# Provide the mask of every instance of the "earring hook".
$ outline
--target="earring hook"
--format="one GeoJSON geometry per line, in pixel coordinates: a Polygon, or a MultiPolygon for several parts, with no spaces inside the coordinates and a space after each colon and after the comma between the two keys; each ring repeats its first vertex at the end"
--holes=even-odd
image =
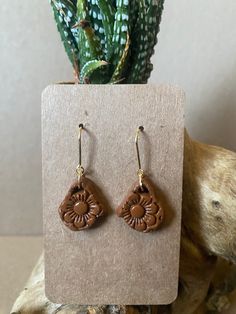
{"type": "Polygon", "coordinates": [[[81,135],[84,128],[84,126],[81,122],[81,124],[79,124],[78,135],[78,139],[79,155],[79,163],[77,167],[76,168],[76,172],[78,176],[78,181],[84,173],[84,168],[82,166],[82,143],[81,145],[82,139],[81,141],[82,136],[83,135],[81,135]]]}
{"type": "Polygon", "coordinates": [[[136,131],[135,142],[136,150],[137,154],[138,168],[137,174],[139,178],[139,184],[141,188],[142,186],[142,179],[144,175],[144,172],[141,166],[140,154],[139,149],[139,141],[140,133],[144,131],[144,127],[143,126],[139,126],[136,131]]]}

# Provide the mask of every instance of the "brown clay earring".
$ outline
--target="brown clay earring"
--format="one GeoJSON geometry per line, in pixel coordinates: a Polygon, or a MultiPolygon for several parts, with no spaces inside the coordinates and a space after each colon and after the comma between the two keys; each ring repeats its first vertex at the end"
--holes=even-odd
{"type": "Polygon", "coordinates": [[[124,219],[127,224],[132,228],[138,231],[144,232],[146,233],[152,231],[157,230],[161,224],[163,220],[164,214],[163,208],[161,208],[157,198],[155,194],[155,190],[149,179],[145,176],[144,171],[141,167],[141,163],[140,158],[138,141],[139,139],[140,133],[144,131],[144,127],[140,126],[137,130],[135,138],[135,143],[137,154],[138,164],[139,168],[137,172],[139,180],[133,186],[124,200],[121,204],[116,210],[118,216],[124,219]]]}
{"type": "Polygon", "coordinates": [[[81,133],[84,128],[83,124],[80,124],[79,127],[78,142],[79,140],[79,164],[76,169],[78,179],[72,184],[65,198],[59,207],[58,211],[61,219],[66,226],[70,229],[74,231],[78,231],[86,229],[90,227],[94,224],[98,217],[102,216],[104,212],[103,206],[98,199],[98,197],[94,183],[89,179],[85,177],[84,170],[81,163],[81,133]]]}

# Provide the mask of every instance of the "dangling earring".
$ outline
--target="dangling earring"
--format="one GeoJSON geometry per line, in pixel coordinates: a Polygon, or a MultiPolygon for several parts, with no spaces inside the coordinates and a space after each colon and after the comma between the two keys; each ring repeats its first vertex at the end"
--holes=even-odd
{"type": "Polygon", "coordinates": [[[58,211],[61,219],[66,226],[70,229],[74,231],[78,231],[86,229],[90,227],[94,224],[98,217],[102,216],[104,212],[103,206],[98,200],[96,189],[93,182],[89,179],[85,177],[84,170],[81,163],[81,133],[84,128],[82,123],[79,126],[78,142],[79,140],[79,164],[76,169],[78,179],[72,184],[65,198],[59,207],[58,211]]]}
{"type": "Polygon", "coordinates": [[[140,126],[137,130],[135,138],[135,143],[137,155],[138,165],[139,168],[137,172],[138,176],[138,182],[136,182],[124,200],[121,204],[116,210],[118,216],[124,219],[127,224],[132,228],[138,231],[145,232],[145,233],[156,230],[158,229],[163,220],[164,212],[160,205],[155,194],[155,190],[141,167],[141,163],[140,158],[138,141],[139,139],[140,133],[144,131],[144,127],[140,126]]]}

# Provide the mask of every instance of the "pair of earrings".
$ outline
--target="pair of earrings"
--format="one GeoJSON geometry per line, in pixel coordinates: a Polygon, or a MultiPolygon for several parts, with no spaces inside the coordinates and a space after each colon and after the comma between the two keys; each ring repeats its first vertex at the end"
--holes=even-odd
{"type": "MultiPolygon", "coordinates": [[[[155,195],[155,190],[141,167],[138,141],[141,132],[145,131],[141,125],[137,130],[135,138],[135,143],[139,168],[137,172],[138,180],[131,189],[121,204],[116,210],[117,215],[125,220],[126,223],[132,228],[138,231],[145,232],[153,231],[158,229],[163,220],[164,214],[163,209],[158,202],[157,198],[155,195]]],[[[83,124],[80,124],[78,137],[79,147],[79,164],[76,169],[78,179],[72,184],[65,198],[58,209],[60,217],[64,224],[70,229],[74,231],[78,231],[86,229],[92,226],[99,217],[105,215],[104,207],[96,190],[94,183],[89,179],[85,175],[81,160],[81,133],[84,128],[83,124]]]]}

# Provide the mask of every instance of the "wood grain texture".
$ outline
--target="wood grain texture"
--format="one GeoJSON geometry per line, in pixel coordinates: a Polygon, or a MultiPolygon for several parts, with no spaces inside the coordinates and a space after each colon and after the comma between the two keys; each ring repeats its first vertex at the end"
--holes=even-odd
{"type": "Polygon", "coordinates": [[[184,120],[183,115],[184,94],[180,89],[168,86],[137,85],[109,86],[73,86],[55,85],[47,88],[43,93],[42,119],[44,220],[45,236],[45,263],[46,293],[49,299],[57,303],[98,304],[170,304],[177,296],[179,259],[182,189],[183,149],[184,120]],[[108,214],[97,227],[81,232],[73,232],[63,226],[57,213],[58,207],[75,176],[75,169],[78,163],[78,153],[76,127],[80,123],[84,123],[87,131],[83,134],[82,161],[87,174],[97,185],[105,197],[103,203],[107,205],[108,214]],[[136,175],[137,165],[134,142],[135,129],[142,124],[146,130],[140,141],[141,158],[144,170],[155,185],[159,196],[166,209],[165,222],[160,230],[151,234],[144,234],[133,230],[121,219],[117,218],[114,210],[127,193],[130,187],[137,179],[136,175]]]}
{"type": "Polygon", "coordinates": [[[236,165],[236,153],[220,147],[209,145],[192,140],[186,132],[185,136],[183,200],[182,232],[181,245],[180,272],[180,286],[178,298],[172,307],[172,314],[195,314],[201,304],[210,297],[207,306],[210,311],[215,310],[221,312],[223,306],[222,297],[227,295],[236,288],[235,273],[235,269],[230,270],[225,270],[225,275],[220,284],[216,284],[213,278],[217,277],[217,256],[226,260],[232,263],[236,264],[236,249],[235,245],[236,233],[235,225],[236,217],[236,195],[235,191],[236,181],[235,173],[236,165]],[[208,293],[210,287],[210,296],[208,293]]]}

